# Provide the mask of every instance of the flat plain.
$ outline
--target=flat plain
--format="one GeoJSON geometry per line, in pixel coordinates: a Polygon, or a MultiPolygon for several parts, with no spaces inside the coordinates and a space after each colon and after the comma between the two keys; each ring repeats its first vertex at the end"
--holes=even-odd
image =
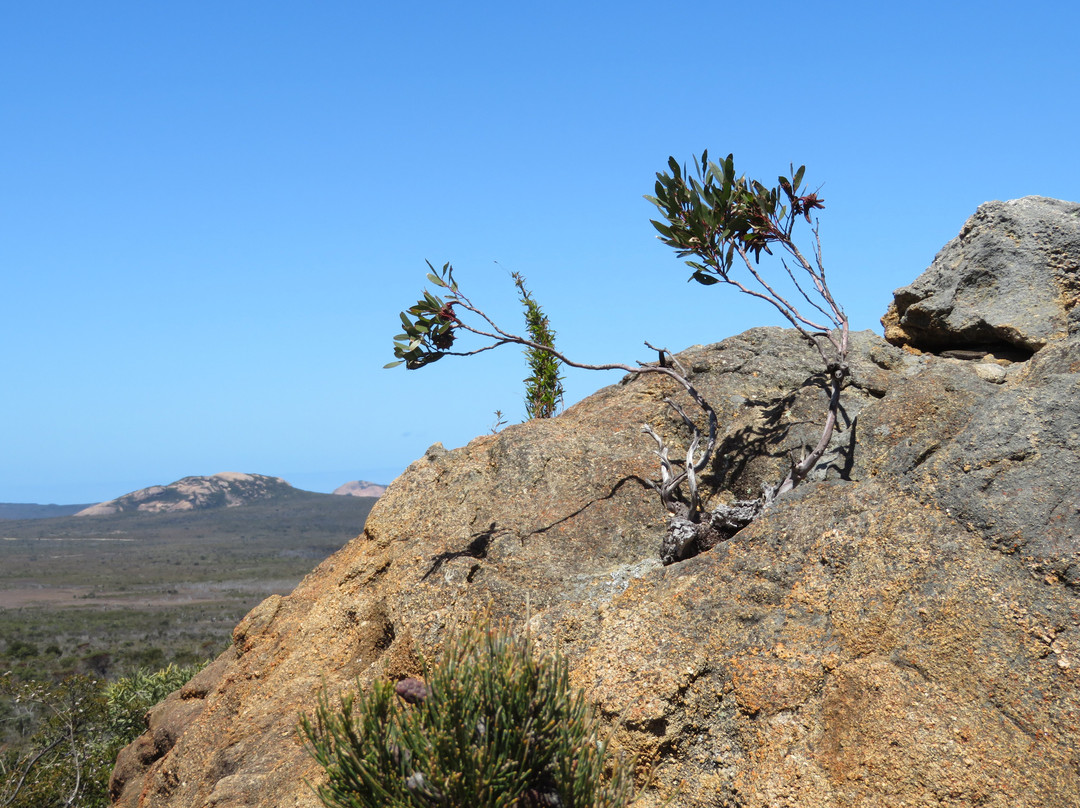
{"type": "Polygon", "coordinates": [[[216,656],[230,643],[232,627],[253,607],[270,594],[288,592],[319,563],[361,532],[375,498],[320,494],[295,490],[285,496],[237,507],[170,513],[127,513],[105,516],[0,520],[0,673],[11,671],[26,678],[58,678],[75,672],[112,678],[136,668],[195,662],[216,656]]]}

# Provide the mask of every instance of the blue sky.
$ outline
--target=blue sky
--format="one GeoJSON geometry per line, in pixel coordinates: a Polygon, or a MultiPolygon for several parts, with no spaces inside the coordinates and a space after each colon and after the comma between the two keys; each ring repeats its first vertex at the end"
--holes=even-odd
{"type": "MultiPolygon", "coordinates": [[[[329,490],[352,478],[388,482],[436,440],[454,448],[489,430],[496,409],[519,421],[524,360],[514,348],[416,371],[385,370],[399,317],[424,286],[425,262],[451,261],[470,298],[513,328],[521,321],[507,271],[524,273],[569,355],[593,363],[649,358],[643,339],[676,350],[777,321],[771,312],[718,288],[686,284],[686,268],[654,237],[646,195],[669,156],[735,152],[737,169],[771,181],[793,161],[827,200],[820,230],[832,287],[857,329],[876,329],[895,289],[915,279],[981,202],[1035,194],[1080,200],[1078,5],[1062,2],[847,3],[607,2],[492,3],[40,2],[0,8],[0,340],[4,386],[0,407],[0,501],[76,503],[107,499],[147,485],[226,470],[275,474],[309,490],[329,490]]],[[[579,371],[566,378],[571,403],[618,377],[579,371]]]]}

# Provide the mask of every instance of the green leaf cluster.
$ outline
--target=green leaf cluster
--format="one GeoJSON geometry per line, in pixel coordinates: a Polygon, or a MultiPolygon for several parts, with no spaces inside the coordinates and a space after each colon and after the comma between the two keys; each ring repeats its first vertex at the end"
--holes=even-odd
{"type": "Polygon", "coordinates": [[[709,161],[707,149],[695,163],[692,175],[671,156],[668,162],[670,172],[658,172],[654,195],[645,197],[660,210],[664,221],[651,220],[662,242],[674,248],[681,259],[694,254],[698,259],[684,262],[694,270],[690,278],[707,286],[726,279],[736,256],[752,256],[759,262],[761,251],[771,255],[770,244],[789,241],[796,220],[801,214],[809,223],[812,210],[825,207],[815,192],[804,193],[802,186],[805,166],[792,167],[790,176],[779,176],[776,186],[770,187],[736,174],[732,155],[718,163],[709,161]]]}
{"type": "Polygon", "coordinates": [[[479,624],[448,640],[441,657],[426,670],[419,702],[414,695],[418,681],[410,681],[414,694],[411,705],[399,698],[390,682],[376,682],[365,696],[345,696],[335,708],[323,693],[313,718],[303,717],[300,724],[314,758],[325,768],[327,781],[315,789],[327,808],[429,808],[433,806],[469,806],[473,808],[507,808],[530,805],[560,805],[564,808],[616,808],[627,805],[633,792],[633,770],[611,756],[594,709],[569,685],[567,664],[559,655],[539,657],[530,638],[479,624]]]}
{"type": "MultiPolygon", "coordinates": [[[[559,375],[560,361],[549,352],[536,348],[528,348],[525,352],[531,375],[524,380],[526,411],[528,419],[553,417],[562,403],[564,394],[563,377],[559,375]]],[[[525,279],[520,273],[514,272],[510,274],[519,292],[519,297],[524,309],[527,330],[531,341],[553,349],[555,336],[548,319],[525,285],[525,279]]]]}
{"type": "Polygon", "coordinates": [[[399,314],[403,327],[403,333],[394,337],[394,353],[397,361],[386,364],[384,368],[392,368],[404,363],[409,370],[423,367],[442,358],[455,341],[454,328],[460,323],[453,310],[458,298],[458,288],[453,276],[453,267],[447,262],[438,273],[428,260],[429,271],[427,278],[431,283],[447,291],[447,300],[424,290],[423,295],[414,306],[399,314]]]}
{"type": "Polygon", "coordinates": [[[104,692],[110,729],[126,744],[143,732],[145,728],[145,715],[150,708],[162,701],[171,693],[179,689],[205,667],[206,663],[179,666],[170,664],[166,668],[154,671],[142,668],[106,687],[104,692]]]}

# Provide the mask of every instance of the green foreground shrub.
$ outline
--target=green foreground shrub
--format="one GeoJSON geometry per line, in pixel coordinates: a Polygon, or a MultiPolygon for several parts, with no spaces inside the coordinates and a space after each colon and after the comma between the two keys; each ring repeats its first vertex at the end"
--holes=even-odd
{"type": "Polygon", "coordinates": [[[313,718],[302,716],[300,726],[313,756],[325,769],[328,781],[315,789],[327,808],[429,808],[433,806],[457,806],[473,808],[553,807],[568,808],[618,808],[631,802],[633,787],[633,769],[611,755],[597,716],[581,692],[570,688],[566,663],[560,655],[539,656],[530,638],[480,625],[449,639],[441,657],[425,671],[425,681],[375,682],[368,694],[343,696],[338,707],[332,707],[324,691],[313,718]]]}

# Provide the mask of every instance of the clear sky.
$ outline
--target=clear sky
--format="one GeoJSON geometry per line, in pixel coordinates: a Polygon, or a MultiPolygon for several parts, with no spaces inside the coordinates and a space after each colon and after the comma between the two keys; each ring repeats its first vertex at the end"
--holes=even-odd
{"type": "MultiPolygon", "coordinates": [[[[826,200],[820,230],[832,287],[857,329],[876,329],[895,289],[915,279],[981,202],[1035,194],[1080,200],[1080,62],[1077,58],[1080,5],[1070,2],[636,2],[207,2],[39,2],[0,5],[0,373],[0,502],[89,503],[189,475],[233,470],[278,475],[303,488],[327,491],[353,478],[387,483],[437,440],[452,448],[490,430],[496,409],[520,421],[524,359],[513,347],[468,360],[447,359],[423,371],[385,370],[399,316],[424,287],[425,261],[451,262],[471,299],[516,329],[521,321],[507,271],[523,272],[569,355],[591,363],[650,359],[642,340],[674,349],[721,340],[756,324],[779,324],[774,314],[720,288],[686,284],[687,268],[654,237],[646,195],[668,158],[734,152],[738,170],[772,181],[794,161],[826,200]]],[[[618,374],[568,373],[569,403],[617,380],[618,374]]]]}

